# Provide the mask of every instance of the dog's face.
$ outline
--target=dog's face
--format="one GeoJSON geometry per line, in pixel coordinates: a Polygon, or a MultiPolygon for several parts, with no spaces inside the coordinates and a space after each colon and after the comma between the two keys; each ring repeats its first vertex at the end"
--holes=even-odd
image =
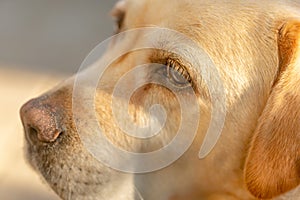
{"type": "Polygon", "coordinates": [[[300,117],[299,80],[300,63],[299,56],[300,22],[292,19],[298,16],[296,11],[280,3],[229,2],[156,0],[129,0],[119,2],[112,13],[117,19],[119,35],[112,40],[104,56],[90,67],[51,91],[25,104],[21,110],[22,119],[26,134],[28,159],[34,168],[38,170],[58,195],[65,199],[236,199],[273,198],[295,188],[300,182],[299,121],[300,117]],[[141,162],[135,155],[158,151],[175,141],[179,132],[184,132],[186,138],[192,138],[192,142],[182,139],[166,154],[141,162]],[[125,162],[123,157],[113,153],[99,138],[99,125],[106,139],[116,148],[136,153],[125,162]],[[97,83],[95,88],[91,79],[103,65],[108,65],[97,83]],[[187,150],[173,162],[160,166],[153,163],[163,163],[182,149],[187,150]],[[215,147],[199,159],[199,151],[202,144],[215,147]],[[139,137],[126,134],[130,123],[147,129],[131,128],[139,137]],[[165,109],[153,115],[149,109],[157,103],[165,109]],[[159,133],[143,139],[146,134],[162,126],[159,133]],[[216,133],[222,120],[221,114],[225,114],[220,138],[216,133]],[[125,173],[125,172],[150,172],[137,174],[125,173]],[[89,111],[89,104],[94,112],[89,111]],[[188,143],[188,148],[181,148],[188,143]],[[207,60],[211,61],[209,66],[207,60]]]}

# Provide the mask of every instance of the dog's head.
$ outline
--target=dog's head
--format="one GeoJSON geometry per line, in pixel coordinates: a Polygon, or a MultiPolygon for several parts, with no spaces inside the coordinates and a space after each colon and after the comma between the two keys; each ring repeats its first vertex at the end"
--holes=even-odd
{"type": "Polygon", "coordinates": [[[117,18],[118,34],[112,39],[104,56],[88,69],[82,71],[56,88],[38,98],[31,100],[22,107],[21,114],[26,136],[28,158],[33,167],[39,171],[51,187],[64,199],[204,199],[225,198],[250,199],[254,196],[258,198],[272,198],[296,188],[300,182],[300,124],[300,55],[300,15],[293,9],[293,5],[286,5],[278,2],[260,3],[251,2],[171,1],[126,0],[118,3],[112,14],[117,18]]]}

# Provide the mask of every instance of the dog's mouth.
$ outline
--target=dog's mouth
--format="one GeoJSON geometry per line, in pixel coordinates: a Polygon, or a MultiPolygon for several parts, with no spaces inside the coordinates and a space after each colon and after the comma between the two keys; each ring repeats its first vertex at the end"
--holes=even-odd
{"type": "Polygon", "coordinates": [[[32,168],[40,174],[43,181],[48,185],[63,199],[72,199],[76,197],[76,199],[83,199],[91,196],[91,199],[97,199],[94,195],[103,193],[104,186],[110,182],[111,176],[110,178],[111,171],[103,166],[96,160],[82,147],[78,136],[75,131],[69,130],[62,132],[54,142],[43,142],[39,140],[37,130],[33,129],[29,129],[26,133],[26,150],[25,150],[27,159],[32,168]]]}

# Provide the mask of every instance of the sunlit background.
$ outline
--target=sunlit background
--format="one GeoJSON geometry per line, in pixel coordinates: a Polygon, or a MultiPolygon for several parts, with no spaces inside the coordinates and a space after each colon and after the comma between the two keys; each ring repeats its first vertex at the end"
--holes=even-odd
{"type": "Polygon", "coordinates": [[[77,71],[81,63],[88,53],[98,44],[112,34],[113,30],[113,23],[108,13],[113,6],[116,0],[25,0],[0,0],[0,98],[0,199],[3,200],[52,200],[59,199],[41,180],[37,174],[26,164],[23,153],[23,133],[21,123],[19,119],[19,109],[23,103],[29,99],[38,95],[52,87],[59,82],[77,71]]]}

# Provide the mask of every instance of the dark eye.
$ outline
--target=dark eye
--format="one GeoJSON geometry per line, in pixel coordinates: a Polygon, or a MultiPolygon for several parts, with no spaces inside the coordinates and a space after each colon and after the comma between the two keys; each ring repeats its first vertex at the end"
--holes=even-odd
{"type": "Polygon", "coordinates": [[[175,61],[170,59],[170,60],[167,61],[167,77],[168,77],[170,82],[175,85],[180,87],[184,87],[190,84],[191,84],[191,78],[189,74],[185,68],[175,61]]]}

